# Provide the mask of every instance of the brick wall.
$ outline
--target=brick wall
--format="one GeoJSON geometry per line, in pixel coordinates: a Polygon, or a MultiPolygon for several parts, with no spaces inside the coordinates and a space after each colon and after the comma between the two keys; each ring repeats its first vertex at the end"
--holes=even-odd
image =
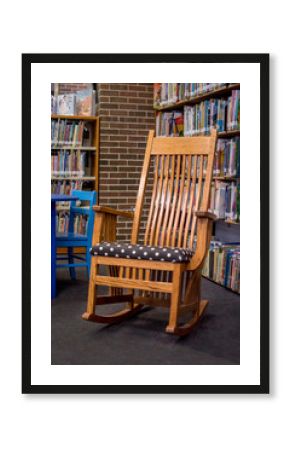
{"type": "MultiPolygon", "coordinates": [[[[100,83],[98,87],[100,126],[100,159],[99,203],[120,209],[129,210],[135,207],[137,193],[144,156],[148,131],[155,128],[155,117],[153,109],[153,84],[104,84],[100,83]]],[[[117,239],[129,241],[131,231],[132,221],[119,218],[117,239]]],[[[144,219],[146,219],[146,214],[148,210],[148,198],[145,199],[144,219]]],[[[141,239],[144,232],[144,220],[141,223],[141,239]]],[[[149,179],[149,188],[152,183],[149,179]]]]}

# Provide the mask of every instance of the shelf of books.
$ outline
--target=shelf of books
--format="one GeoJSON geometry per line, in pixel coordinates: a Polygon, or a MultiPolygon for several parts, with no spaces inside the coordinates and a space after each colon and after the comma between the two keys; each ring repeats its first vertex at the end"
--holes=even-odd
{"type": "MultiPolygon", "coordinates": [[[[236,83],[154,83],[154,106],[156,113],[156,136],[171,136],[169,137],[208,135],[214,127],[218,132],[218,141],[214,161],[213,178],[211,190],[209,210],[217,216],[218,220],[214,228],[217,234],[219,221],[223,221],[229,226],[238,227],[239,235],[240,208],[240,85],[236,83]]],[[[219,242],[213,238],[206,265],[204,271],[204,275],[216,282],[239,293],[239,244],[235,243],[234,247],[228,247],[232,244],[219,242]]]]}
{"type": "Polygon", "coordinates": [[[240,292],[240,243],[222,243],[218,241],[212,240],[210,246],[209,251],[204,264],[202,275],[207,278],[217,283],[238,293],[240,292]]]}
{"type": "Polygon", "coordinates": [[[51,167],[52,193],[69,194],[72,189],[94,189],[98,192],[98,158],[99,136],[99,118],[94,116],[94,120],[87,121],[85,115],[81,118],[74,116],[58,116],[54,114],[51,119],[51,167]]]}
{"type": "MultiPolygon", "coordinates": [[[[87,89],[76,93],[52,96],[51,101],[51,192],[57,194],[70,194],[72,190],[96,190],[98,193],[99,167],[99,118],[95,115],[96,111],[95,96],[94,91],[87,89]]],[[[70,202],[63,202],[57,206],[57,232],[66,232],[68,227],[70,202]]],[[[86,216],[76,216],[75,221],[74,228],[82,234],[86,234],[86,216]]]]}

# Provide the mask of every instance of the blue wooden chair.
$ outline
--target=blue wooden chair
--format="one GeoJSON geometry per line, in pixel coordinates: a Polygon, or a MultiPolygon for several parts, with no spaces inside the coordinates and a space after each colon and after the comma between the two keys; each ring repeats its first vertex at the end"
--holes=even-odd
{"type": "Polygon", "coordinates": [[[94,213],[92,208],[96,203],[96,191],[86,191],[72,190],[71,195],[77,197],[82,203],[86,201],[87,205],[76,206],[76,201],[71,202],[69,217],[68,233],[56,233],[56,248],[67,248],[67,254],[57,255],[57,261],[65,260],[68,262],[56,264],[56,268],[69,268],[71,279],[76,279],[75,267],[87,267],[88,277],[90,273],[91,256],[89,251],[91,247],[94,222],[94,213]],[[75,217],[80,214],[87,216],[87,220],[86,235],[75,233],[74,228],[75,217]],[[85,255],[74,253],[74,248],[85,247],[85,255]]]}

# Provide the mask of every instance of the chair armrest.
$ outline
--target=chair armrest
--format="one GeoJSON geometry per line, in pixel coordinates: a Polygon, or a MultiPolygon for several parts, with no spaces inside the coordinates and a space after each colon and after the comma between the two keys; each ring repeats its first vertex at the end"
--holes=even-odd
{"type": "Polygon", "coordinates": [[[104,206],[95,205],[94,207],[93,205],[93,211],[96,212],[109,214],[114,215],[118,215],[123,217],[132,218],[134,217],[134,212],[119,210],[114,209],[110,207],[104,206]]]}
{"type": "Polygon", "coordinates": [[[196,211],[196,213],[195,213],[198,218],[205,218],[215,221],[217,220],[217,216],[215,214],[205,211],[196,211]]]}

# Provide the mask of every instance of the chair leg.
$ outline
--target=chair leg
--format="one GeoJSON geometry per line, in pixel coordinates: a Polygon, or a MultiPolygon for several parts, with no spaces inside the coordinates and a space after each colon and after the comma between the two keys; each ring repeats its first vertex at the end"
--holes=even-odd
{"type": "Polygon", "coordinates": [[[208,300],[200,300],[200,292],[201,270],[197,270],[191,277],[188,282],[184,300],[183,305],[180,305],[180,296],[177,296],[178,292],[174,289],[174,293],[172,294],[171,307],[172,312],[170,316],[170,321],[168,326],[165,330],[169,333],[181,336],[187,335],[196,325],[199,321],[203,315],[206,308],[208,304],[208,300]],[[187,322],[182,325],[178,325],[178,315],[185,311],[192,311],[192,318],[187,322]]]}
{"type": "Polygon", "coordinates": [[[83,319],[90,320],[90,318],[94,316],[95,311],[96,297],[96,286],[95,281],[96,269],[96,265],[95,258],[92,257],[90,268],[89,286],[88,291],[88,295],[87,310],[82,316],[83,319]]]}
{"type": "Polygon", "coordinates": [[[89,249],[90,251],[90,247],[86,247],[86,257],[87,271],[88,279],[90,278],[90,274],[91,262],[91,255],[89,249]]]}
{"type": "Polygon", "coordinates": [[[182,273],[181,266],[180,264],[176,264],[176,267],[174,268],[173,275],[173,281],[172,279],[173,286],[173,291],[171,295],[171,300],[169,320],[168,326],[166,328],[166,332],[173,334],[174,334],[178,326],[179,307],[180,301],[180,292],[182,277],[181,278],[182,273]]]}
{"type": "MultiPolygon", "coordinates": [[[[95,313],[95,309],[98,304],[96,294],[96,282],[95,284],[96,267],[97,265],[95,261],[96,258],[92,257],[91,260],[91,267],[89,283],[87,310],[82,316],[83,319],[94,322],[106,324],[111,324],[116,323],[124,319],[131,317],[142,309],[143,309],[143,305],[135,304],[132,305],[133,297],[131,302],[130,299],[130,295],[124,295],[124,300],[121,294],[118,299],[111,297],[112,303],[108,297],[108,304],[113,303],[120,303],[129,302],[129,306],[124,308],[117,312],[106,316],[97,314],[95,313]]],[[[106,304],[106,302],[102,304],[106,304]]]]}
{"type": "MultiPolygon", "coordinates": [[[[73,248],[69,247],[68,250],[68,258],[69,264],[73,264],[74,263],[73,252],[73,248]]],[[[73,267],[69,267],[70,276],[72,280],[76,280],[76,275],[75,268],[73,267]]]]}

